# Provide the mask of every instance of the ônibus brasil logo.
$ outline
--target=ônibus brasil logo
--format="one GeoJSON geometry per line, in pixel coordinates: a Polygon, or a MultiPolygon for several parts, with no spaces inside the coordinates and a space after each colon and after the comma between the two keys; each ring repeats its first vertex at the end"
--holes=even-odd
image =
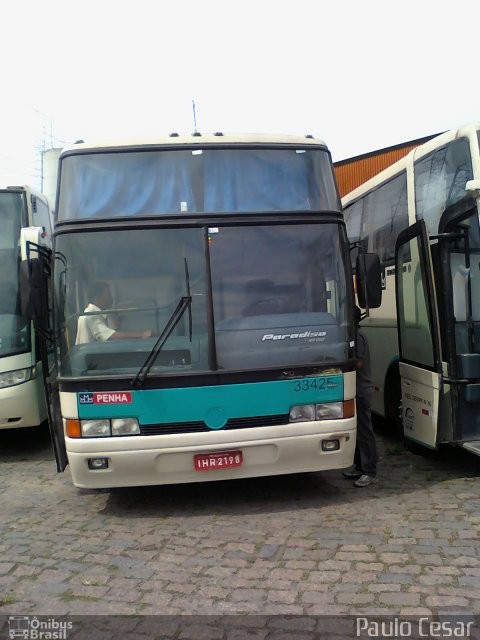
{"type": "Polygon", "coordinates": [[[66,640],[68,631],[72,629],[73,623],[69,621],[61,621],[54,618],[40,619],[36,616],[32,617],[26,616],[9,616],[8,620],[9,628],[9,639],[13,640],[20,638],[24,640],[66,640]]]}

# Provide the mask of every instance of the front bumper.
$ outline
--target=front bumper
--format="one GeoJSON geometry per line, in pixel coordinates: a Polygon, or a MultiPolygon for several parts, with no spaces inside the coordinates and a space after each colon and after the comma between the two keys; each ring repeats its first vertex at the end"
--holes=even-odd
{"type": "Polygon", "coordinates": [[[356,437],[355,418],[317,423],[298,423],[276,427],[243,429],[241,433],[232,431],[170,436],[139,436],[118,438],[86,439],[76,439],[66,438],[67,451],[74,485],[83,488],[109,488],[127,486],[158,485],[223,480],[347,468],[353,464],[356,437]],[[243,452],[243,466],[196,472],[193,462],[194,454],[227,451],[239,449],[243,452]],[[87,461],[92,458],[107,458],[108,469],[90,470],[87,461]],[[322,451],[322,440],[338,439],[340,443],[339,451],[322,451]]]}
{"type": "Polygon", "coordinates": [[[37,377],[27,382],[10,387],[0,389],[0,429],[4,429],[35,426],[39,425],[47,418],[43,382],[41,377],[37,377]]]}

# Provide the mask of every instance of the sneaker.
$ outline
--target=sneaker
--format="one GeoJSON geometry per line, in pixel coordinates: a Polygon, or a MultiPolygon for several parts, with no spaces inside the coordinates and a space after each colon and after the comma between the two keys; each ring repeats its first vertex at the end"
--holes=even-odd
{"type": "Polygon", "coordinates": [[[361,488],[366,487],[373,483],[377,480],[376,476],[366,474],[362,474],[354,483],[354,487],[361,488]]]}
{"type": "Polygon", "coordinates": [[[353,466],[352,468],[347,470],[343,472],[343,477],[350,480],[351,479],[357,479],[361,477],[362,476],[362,472],[353,466]]]}

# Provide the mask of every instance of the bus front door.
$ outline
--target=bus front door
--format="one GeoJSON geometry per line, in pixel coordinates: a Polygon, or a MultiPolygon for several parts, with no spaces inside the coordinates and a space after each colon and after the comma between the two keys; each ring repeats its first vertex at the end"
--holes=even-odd
{"type": "Polygon", "coordinates": [[[402,400],[402,413],[404,436],[408,439],[429,448],[436,448],[439,442],[439,413],[442,385],[441,352],[439,338],[438,316],[429,241],[425,224],[422,219],[398,235],[396,246],[396,295],[402,400]]]}
{"type": "Polygon", "coordinates": [[[445,211],[440,222],[439,231],[445,233],[446,239],[442,246],[443,250],[441,263],[444,271],[445,291],[445,308],[446,320],[449,324],[449,331],[445,333],[449,339],[445,349],[450,352],[449,365],[452,382],[450,395],[452,410],[452,441],[480,456],[480,228],[477,206],[470,200],[466,199],[445,211]]]}

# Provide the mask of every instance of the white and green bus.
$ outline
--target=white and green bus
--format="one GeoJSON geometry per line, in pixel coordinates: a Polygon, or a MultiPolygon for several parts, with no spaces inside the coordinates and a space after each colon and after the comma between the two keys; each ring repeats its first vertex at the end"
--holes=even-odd
{"type": "MultiPolygon", "coordinates": [[[[206,481],[345,468],[352,464],[356,436],[353,290],[347,237],[329,151],[324,143],[310,137],[214,135],[170,136],[163,139],[99,145],[77,144],[61,153],[53,257],[54,330],[58,367],[53,401],[59,399],[51,427],[60,471],[69,463],[75,486],[93,488],[206,481]]],[[[365,287],[369,296],[376,287],[365,287]]]]}
{"type": "Polygon", "coordinates": [[[0,188],[0,220],[2,227],[0,240],[0,430],[40,425],[47,418],[41,358],[32,323],[21,311],[21,264],[28,259],[28,242],[47,247],[51,246],[52,230],[51,214],[46,198],[28,186],[0,188]]]}
{"type": "Polygon", "coordinates": [[[346,196],[343,200],[349,238],[360,250],[376,252],[381,260],[383,297],[381,306],[371,311],[362,324],[371,348],[374,389],[373,408],[378,414],[399,420],[399,425],[410,442],[433,448],[442,443],[456,444],[480,454],[480,233],[479,229],[480,163],[479,142],[480,124],[449,131],[412,150],[408,155],[346,196]]]}

